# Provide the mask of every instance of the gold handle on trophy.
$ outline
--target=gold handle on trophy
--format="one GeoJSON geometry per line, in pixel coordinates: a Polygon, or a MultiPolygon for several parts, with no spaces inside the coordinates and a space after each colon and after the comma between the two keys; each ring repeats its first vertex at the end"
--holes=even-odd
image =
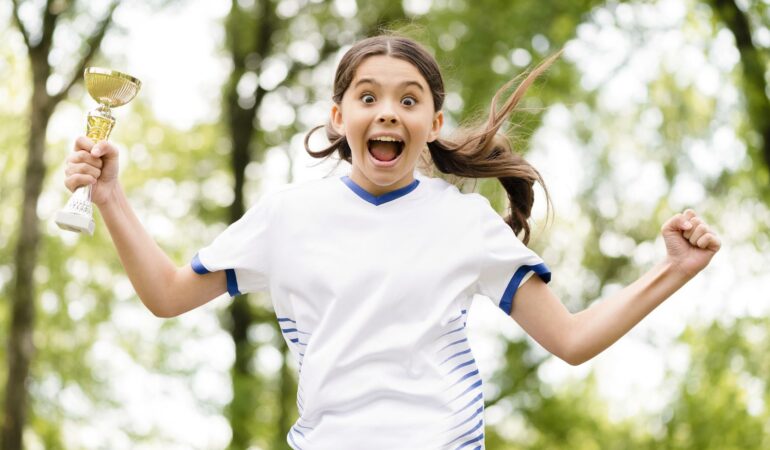
{"type": "MultiPolygon", "coordinates": [[[[91,97],[99,103],[99,107],[88,114],[87,125],[87,137],[96,142],[107,140],[115,124],[115,120],[111,115],[111,108],[121,106],[132,100],[138,92],[141,86],[141,82],[132,76],[116,71],[94,67],[85,69],[84,75],[86,87],[91,97]]],[[[86,232],[92,236],[94,230],[93,211],[91,200],[91,184],[76,189],[65,208],[57,213],[56,223],[61,229],[77,232],[86,232]]]]}

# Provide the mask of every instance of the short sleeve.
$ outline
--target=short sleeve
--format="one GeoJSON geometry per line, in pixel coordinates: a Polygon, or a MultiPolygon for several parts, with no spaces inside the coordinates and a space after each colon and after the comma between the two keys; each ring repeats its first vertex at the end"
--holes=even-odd
{"type": "Polygon", "coordinates": [[[500,307],[506,314],[510,315],[512,308],[513,299],[519,286],[533,274],[537,275],[546,283],[550,281],[551,273],[539,255],[530,249],[522,242],[499,214],[494,210],[486,199],[480,196],[483,204],[480,216],[481,246],[482,250],[480,274],[478,282],[479,293],[488,297],[500,307]]]}
{"type": "Polygon", "coordinates": [[[244,214],[240,219],[229,226],[206,247],[202,249],[192,258],[191,267],[196,273],[201,274],[223,270],[226,274],[228,292],[232,297],[244,293],[260,291],[267,289],[269,276],[270,236],[271,230],[274,226],[274,203],[270,197],[263,197],[244,214]]]}

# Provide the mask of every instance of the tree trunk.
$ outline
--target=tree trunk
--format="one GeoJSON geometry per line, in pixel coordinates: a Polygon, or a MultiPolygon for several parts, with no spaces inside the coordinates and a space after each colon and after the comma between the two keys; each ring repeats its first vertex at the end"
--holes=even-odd
{"type": "Polygon", "coordinates": [[[2,450],[13,450],[22,448],[22,437],[27,411],[27,384],[30,364],[34,353],[33,333],[35,320],[35,289],[33,277],[37,259],[40,236],[37,207],[46,171],[44,157],[47,126],[51,113],[45,88],[46,77],[42,79],[37,75],[34,83],[28,142],[28,157],[26,165],[20,231],[15,253],[15,272],[11,295],[12,308],[10,331],[8,346],[8,374],[2,434],[2,450]]]}
{"type": "Polygon", "coordinates": [[[743,72],[744,95],[746,99],[750,123],[761,138],[761,142],[757,146],[765,166],[770,170],[770,98],[768,98],[768,88],[765,76],[766,68],[770,58],[765,57],[752,41],[750,24],[747,15],[738,6],[734,0],[711,0],[713,10],[720,21],[724,23],[734,36],[740,56],[743,72]]]}
{"type": "MultiPolygon", "coordinates": [[[[271,37],[274,30],[271,19],[275,20],[270,0],[262,0],[258,6],[259,12],[255,14],[252,21],[246,20],[257,32],[253,39],[247,41],[239,34],[245,30],[237,29],[244,24],[244,17],[250,13],[242,10],[236,0],[232,1],[227,33],[233,64],[233,70],[224,93],[227,115],[227,122],[232,145],[231,166],[234,178],[234,199],[229,209],[230,223],[239,219],[245,212],[244,188],[246,167],[253,159],[251,150],[255,135],[253,124],[260,104],[265,92],[260,86],[256,87],[252,106],[244,108],[239,104],[238,83],[247,70],[246,63],[248,58],[258,57],[260,61],[264,60],[269,51],[271,37]]],[[[251,363],[257,348],[248,340],[248,330],[257,322],[258,318],[268,316],[262,311],[254,311],[247,295],[233,301],[228,310],[229,329],[235,348],[235,360],[231,373],[234,394],[228,409],[228,414],[232,432],[230,448],[249,448],[252,442],[253,401],[259,397],[257,391],[261,387],[252,371],[251,363]]]]}
{"type": "MultiPolygon", "coordinates": [[[[293,357],[284,341],[280,347],[282,365],[281,363],[278,394],[279,396],[278,401],[281,406],[281,410],[277,419],[277,428],[278,432],[274,435],[273,449],[280,449],[287,448],[286,436],[293,425],[290,417],[288,408],[283,407],[283,405],[290,405],[296,401],[296,383],[294,383],[292,374],[289,368],[289,358],[293,357]]],[[[280,326],[278,326],[279,332],[280,334],[280,326]]]]}
{"type": "Polygon", "coordinates": [[[36,299],[34,276],[39,250],[40,233],[37,207],[46,173],[44,157],[48,124],[57,104],[63,100],[73,85],[80,81],[85,67],[93,57],[105,34],[117,5],[117,0],[109,6],[107,13],[84,43],[87,50],[79,56],[75,71],[62,90],[53,96],[48,94],[46,85],[52,70],[49,59],[58,18],[71,6],[73,2],[61,3],[48,0],[42,10],[41,36],[38,42],[33,43],[28,30],[20,18],[18,0],[14,0],[12,12],[14,22],[22,36],[28,52],[32,74],[32,94],[29,111],[30,120],[23,200],[19,235],[15,251],[13,282],[11,290],[11,319],[7,353],[8,373],[3,414],[4,419],[0,436],[0,450],[17,450],[22,448],[24,426],[26,422],[29,372],[34,352],[33,334],[35,325],[36,299]]]}

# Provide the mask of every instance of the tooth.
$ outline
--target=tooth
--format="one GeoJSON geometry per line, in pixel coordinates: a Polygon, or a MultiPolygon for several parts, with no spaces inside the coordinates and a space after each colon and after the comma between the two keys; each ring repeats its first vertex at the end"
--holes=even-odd
{"type": "Polygon", "coordinates": [[[378,137],[371,140],[373,140],[387,142],[403,142],[399,139],[397,139],[392,137],[386,136],[381,136],[383,137],[378,137]]]}

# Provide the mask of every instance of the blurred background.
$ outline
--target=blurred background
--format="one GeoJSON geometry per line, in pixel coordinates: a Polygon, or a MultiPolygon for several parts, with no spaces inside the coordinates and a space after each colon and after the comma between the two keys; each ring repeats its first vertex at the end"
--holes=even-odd
{"type": "MultiPolygon", "coordinates": [[[[536,200],[532,246],[555,272],[551,285],[572,312],[584,308],[635,279],[666,254],[657,230],[674,213],[691,206],[721,234],[723,247],[710,266],[610,349],[586,364],[574,368],[547,354],[486,298],[476,299],[467,325],[486,390],[487,449],[770,449],[770,101],[770,0],[551,1],[533,0],[405,0],[401,2],[298,0],[168,1],[0,0],[0,332],[2,449],[286,449],[286,433],[296,417],[296,365],[286,349],[267,295],[223,297],[175,319],[158,319],[143,307],[123,272],[98,212],[95,237],[59,231],[52,219],[70,195],[63,185],[64,158],[85,129],[85,114],[96,106],[81,83],[83,68],[93,64],[127,72],[145,83],[136,100],[112,112],[118,121],[110,139],[121,148],[121,180],[142,222],[177,264],[183,265],[265,192],[285,184],[347,171],[349,167],[309,159],[301,145],[306,131],[327,120],[335,64],[352,42],[387,27],[422,41],[438,58],[447,81],[447,133],[464,121],[484,113],[496,88],[563,47],[565,55],[531,88],[509,128],[518,149],[542,172],[554,202],[554,219],[547,223],[543,194],[536,200]]],[[[506,199],[494,180],[463,186],[485,194],[502,213],[506,199]]],[[[320,132],[310,141],[316,149],[325,144],[320,132]]]]}

